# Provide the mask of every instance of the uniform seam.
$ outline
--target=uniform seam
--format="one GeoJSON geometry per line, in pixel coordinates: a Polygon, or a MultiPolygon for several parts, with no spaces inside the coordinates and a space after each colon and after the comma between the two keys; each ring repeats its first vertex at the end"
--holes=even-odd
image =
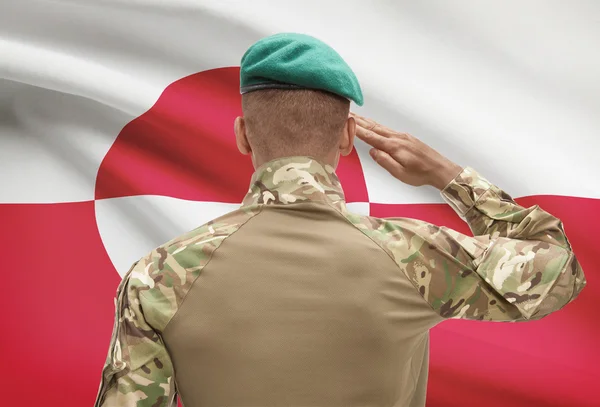
{"type": "Polygon", "coordinates": [[[189,293],[195,284],[198,279],[202,274],[202,272],[209,264],[213,258],[218,249],[224,245],[226,240],[240,230],[251,220],[255,218],[261,214],[264,205],[260,204],[258,207],[259,211],[254,215],[250,217],[242,223],[239,227],[226,237],[225,237],[221,243],[216,249],[212,251],[209,258],[206,263],[202,268],[197,276],[190,285],[190,287],[185,294],[177,306],[177,310],[165,325],[161,332],[161,336],[166,331],[169,326],[171,322],[179,312],[187,297],[189,293]]]}
{"type": "Polygon", "coordinates": [[[419,291],[413,282],[408,277],[401,268],[397,262],[387,250],[383,246],[370,236],[360,229],[355,226],[344,214],[334,207],[334,208],[344,219],[348,223],[355,229],[359,231],[364,236],[370,240],[391,259],[393,263],[403,276],[408,280],[412,287],[416,290],[418,294],[434,313],[438,316],[443,320],[447,318],[442,317],[439,313],[424,297],[419,291]]]}
{"type": "MultiPolygon", "coordinates": [[[[495,186],[491,182],[481,176],[476,170],[471,167],[467,166],[453,179],[443,188],[440,192],[444,200],[454,202],[454,198],[448,191],[452,186],[456,186],[468,192],[472,191],[477,187],[471,182],[465,179],[464,171],[469,169],[476,173],[479,178],[484,180],[489,185],[480,196],[473,200],[470,206],[465,205],[467,208],[461,216],[467,217],[468,213],[477,208],[477,205],[488,192],[498,195],[493,188],[495,186]]],[[[464,200],[459,197],[458,199],[463,205],[465,204],[464,200]]],[[[453,207],[455,205],[449,205],[453,207]]]]}
{"type": "MultiPolygon", "coordinates": [[[[411,367],[410,365],[411,372],[411,376],[415,384],[417,382],[417,378],[415,373],[413,369],[415,362],[414,357],[415,359],[415,354],[413,353],[411,357],[411,367]]],[[[427,338],[427,336],[428,335],[424,334],[417,346],[414,347],[417,348],[423,344],[427,338]]]]}
{"type": "MultiPolygon", "coordinates": [[[[167,353],[169,353],[164,338],[164,333],[167,329],[172,321],[180,311],[189,293],[201,275],[203,270],[208,266],[218,249],[223,246],[226,240],[240,230],[251,220],[259,216],[262,212],[264,205],[261,204],[257,206],[258,208],[258,212],[247,219],[235,230],[225,238],[223,240],[219,245],[211,254],[205,265],[203,266],[198,275],[191,284],[189,290],[185,294],[177,306],[177,309],[173,315],[158,334],[167,353]]],[[[172,362],[173,378],[173,384],[175,391],[183,404],[183,400],[179,391],[177,380],[177,375],[175,370],[175,366],[172,362]]],[[[242,207],[237,210],[243,209],[242,207]]]]}
{"type": "MultiPolygon", "coordinates": [[[[345,215],[345,214],[339,211],[334,207],[338,213],[343,219],[353,227],[353,229],[358,230],[361,234],[369,239],[393,261],[394,265],[399,268],[399,267],[396,261],[385,248],[374,239],[355,226],[345,215]]],[[[403,271],[402,274],[404,275],[403,271]]]]}

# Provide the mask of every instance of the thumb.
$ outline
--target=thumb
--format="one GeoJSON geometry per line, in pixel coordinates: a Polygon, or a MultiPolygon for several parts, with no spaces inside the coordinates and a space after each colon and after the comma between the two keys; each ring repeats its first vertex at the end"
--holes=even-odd
{"type": "Polygon", "coordinates": [[[375,148],[371,148],[370,153],[371,157],[382,167],[387,170],[390,174],[399,179],[401,178],[404,171],[404,167],[397,161],[387,153],[381,150],[375,148]]]}

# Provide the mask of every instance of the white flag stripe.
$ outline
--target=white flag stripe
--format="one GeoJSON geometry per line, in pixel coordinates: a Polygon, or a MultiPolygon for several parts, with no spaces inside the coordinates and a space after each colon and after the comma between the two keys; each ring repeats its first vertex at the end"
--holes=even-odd
{"type": "Polygon", "coordinates": [[[222,20],[207,11],[199,10],[193,12],[168,5],[158,8],[146,7],[141,1],[136,8],[126,3],[94,2],[50,2],[43,0],[25,0],[11,5],[5,10],[6,5],[0,5],[0,49],[5,56],[0,61],[0,76],[19,81],[83,96],[112,105],[137,117],[151,107],[169,84],[183,77],[199,71],[221,67],[238,65],[242,54],[248,46],[262,35],[230,20],[222,20]]]}
{"type": "Polygon", "coordinates": [[[0,90],[7,92],[3,96],[10,101],[0,105],[0,158],[0,184],[2,188],[0,203],[45,203],[87,201],[94,199],[95,180],[101,162],[123,126],[133,117],[90,99],[23,84],[12,83],[0,79],[0,90]]]}
{"type": "MultiPolygon", "coordinates": [[[[600,173],[600,162],[596,156],[600,143],[596,133],[600,123],[600,93],[589,89],[600,89],[596,78],[600,65],[600,54],[589,51],[600,46],[600,31],[591,11],[600,11],[600,7],[587,6],[575,11],[566,4],[554,1],[552,7],[514,2],[491,3],[454,2],[451,7],[441,2],[373,2],[369,8],[359,1],[346,1],[343,8],[333,1],[308,2],[289,7],[275,7],[267,0],[242,4],[234,1],[213,2],[210,6],[225,15],[235,14],[241,21],[252,21],[259,13],[271,31],[297,31],[310,33],[328,41],[346,58],[357,73],[366,93],[365,113],[400,130],[423,130],[414,133],[463,165],[471,165],[516,196],[540,194],[570,195],[600,198],[600,183],[595,174],[600,173]],[[507,35],[507,26],[519,33],[507,35]],[[590,143],[595,149],[586,148],[590,143]]],[[[393,189],[377,167],[366,165],[366,175],[370,202],[394,203],[439,202],[439,196],[403,186],[393,189]]]]}
{"type": "MultiPolygon", "coordinates": [[[[491,3],[453,2],[451,7],[443,2],[373,2],[345,1],[343,7],[335,0],[297,2],[241,1],[198,2],[174,0],[167,3],[145,0],[130,2],[112,0],[71,2],[21,1],[0,4],[0,29],[1,41],[0,77],[76,95],[116,108],[114,122],[140,114],[151,107],[166,86],[179,78],[206,69],[236,65],[246,47],[261,36],[280,31],[299,31],[318,36],[338,49],[356,71],[365,90],[366,107],[358,110],[399,130],[411,132],[461,164],[470,165],[515,196],[549,194],[600,198],[600,165],[596,155],[600,147],[597,131],[600,126],[600,86],[596,78],[600,67],[600,55],[591,51],[599,47],[600,31],[595,21],[600,5],[579,2],[577,7],[562,2],[505,2],[491,3]]],[[[60,158],[52,159],[49,171],[56,184],[72,184],[68,187],[49,188],[41,165],[33,160],[4,160],[0,166],[0,185],[8,185],[1,197],[3,202],[64,202],[90,199],[91,174],[97,171],[98,159],[89,160],[84,181],[72,182],[69,164],[57,164],[60,158]],[[14,185],[29,185],[28,192],[14,185]]],[[[369,159],[365,145],[357,147],[365,172],[370,201],[381,203],[442,202],[435,191],[408,187],[396,182],[369,159]]],[[[3,127],[3,148],[8,154],[35,151],[36,157],[46,148],[25,113],[15,118],[17,96],[4,104],[2,115],[11,126],[9,131],[3,127]]],[[[91,123],[84,119],[76,132],[82,141],[98,133],[91,123]]],[[[54,148],[69,151],[71,136],[53,137],[54,148]]],[[[88,147],[95,157],[104,155],[107,138],[102,142],[88,147]]],[[[48,135],[68,131],[48,124],[48,135]]],[[[6,82],[0,82],[0,93],[5,93],[6,82]]],[[[55,116],[67,117],[53,107],[55,116]]]]}
{"type": "Polygon", "coordinates": [[[62,44],[53,44],[46,48],[24,43],[20,41],[9,41],[0,39],[0,53],[6,56],[0,72],[3,78],[35,86],[39,88],[58,91],[90,99],[114,108],[135,117],[147,109],[148,101],[155,100],[165,87],[139,80],[135,72],[131,69],[123,71],[108,68],[99,61],[97,63],[78,56],[65,54],[60,48],[62,44]],[[54,45],[59,49],[51,49],[54,45]]]}
{"type": "Polygon", "coordinates": [[[135,197],[115,198],[95,201],[96,219],[99,232],[106,250],[116,269],[121,276],[128,270],[131,264],[147,254],[153,249],[166,242],[211,220],[238,208],[240,205],[211,202],[197,202],[159,196],[133,196],[135,197]]]}

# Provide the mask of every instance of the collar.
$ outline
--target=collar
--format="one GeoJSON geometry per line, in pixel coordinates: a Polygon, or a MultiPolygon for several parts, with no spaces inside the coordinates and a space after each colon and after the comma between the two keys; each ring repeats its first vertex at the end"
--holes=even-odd
{"type": "Polygon", "coordinates": [[[322,163],[310,156],[293,156],[274,159],[258,167],[252,176],[249,190],[242,203],[242,207],[250,205],[261,204],[267,205],[296,203],[306,201],[313,201],[329,203],[343,212],[346,212],[345,198],[339,179],[330,165],[322,163]]]}

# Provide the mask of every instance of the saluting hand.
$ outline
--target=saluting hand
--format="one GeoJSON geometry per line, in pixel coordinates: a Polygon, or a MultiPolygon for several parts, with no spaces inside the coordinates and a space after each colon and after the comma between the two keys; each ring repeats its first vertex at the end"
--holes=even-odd
{"type": "Polygon", "coordinates": [[[448,159],[421,141],[409,134],[398,132],[379,124],[372,120],[350,113],[357,123],[357,137],[373,147],[370,151],[371,157],[380,165],[396,178],[409,185],[415,186],[430,185],[441,190],[462,171],[461,167],[448,159]]]}

